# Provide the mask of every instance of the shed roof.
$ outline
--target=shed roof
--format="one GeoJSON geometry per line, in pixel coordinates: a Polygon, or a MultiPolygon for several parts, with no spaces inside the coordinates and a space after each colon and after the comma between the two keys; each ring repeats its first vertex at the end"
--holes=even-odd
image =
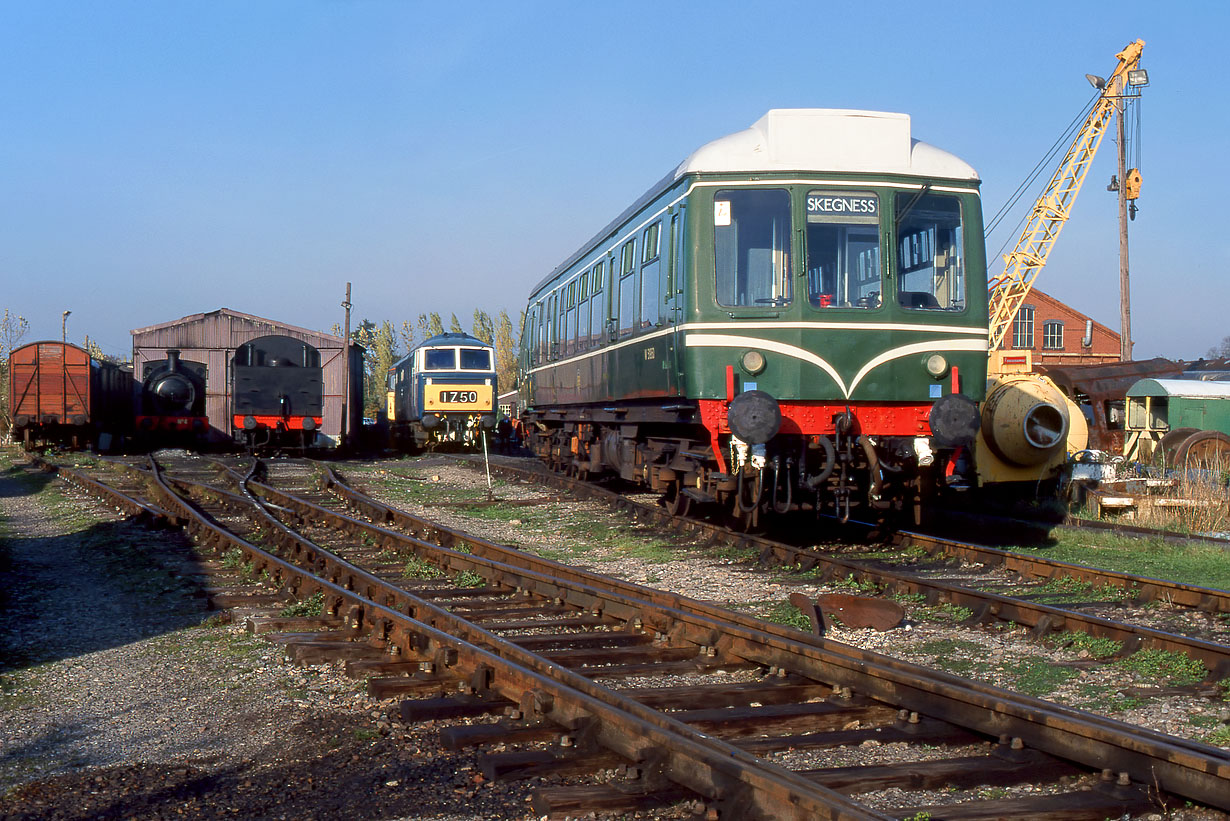
{"type": "Polygon", "coordinates": [[[257,324],[263,324],[293,332],[310,341],[319,340],[316,346],[340,348],[343,342],[341,337],[292,325],[282,322],[225,308],[220,308],[213,311],[199,313],[130,331],[134,339],[145,334],[173,327],[204,322],[213,317],[229,317],[257,324]]]}
{"type": "Polygon", "coordinates": [[[1207,381],[1180,379],[1144,379],[1137,382],[1125,394],[1130,397],[1143,396],[1162,396],[1192,398],[1223,398],[1230,399],[1230,382],[1207,381]]]}

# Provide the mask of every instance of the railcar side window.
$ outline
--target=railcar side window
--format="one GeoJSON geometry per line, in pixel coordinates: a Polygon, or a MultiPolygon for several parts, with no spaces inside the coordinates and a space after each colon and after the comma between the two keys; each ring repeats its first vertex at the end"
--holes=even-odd
{"type": "Polygon", "coordinates": [[[789,191],[782,189],[732,189],[715,191],[713,216],[716,295],[717,304],[733,307],[781,307],[789,304],[792,298],[792,289],[790,257],[791,223],[789,191]]]}
{"type": "Polygon", "coordinates": [[[429,349],[425,350],[424,365],[424,370],[457,370],[456,348],[437,348],[435,349],[429,349]]]}
{"type": "Polygon", "coordinates": [[[636,276],[635,240],[630,240],[624,244],[621,253],[619,292],[619,329],[618,333],[621,338],[631,334],[635,328],[636,316],[636,304],[638,298],[636,276]]]}
{"type": "Polygon", "coordinates": [[[643,250],[642,254],[641,287],[640,327],[647,328],[659,323],[661,311],[660,282],[660,223],[655,223],[644,230],[642,237],[643,250]]]}
{"type": "Polygon", "coordinates": [[[808,302],[815,308],[851,308],[872,309],[880,307],[884,301],[881,268],[880,213],[879,198],[874,192],[840,192],[813,190],[808,193],[806,200],[806,259],[808,302]]]}
{"type": "Polygon", "coordinates": [[[488,371],[492,369],[491,362],[490,351],[483,349],[461,349],[461,370],[479,370],[488,371]]]}
{"type": "Polygon", "coordinates": [[[599,262],[593,269],[593,279],[591,291],[593,295],[590,308],[591,312],[591,344],[599,344],[605,331],[605,324],[607,317],[605,311],[605,296],[603,292],[603,279],[605,271],[605,262],[599,262]]]}
{"type": "Polygon", "coordinates": [[[898,301],[905,308],[956,311],[965,308],[965,290],[963,236],[960,202],[956,197],[915,192],[896,194],[898,301]]]}

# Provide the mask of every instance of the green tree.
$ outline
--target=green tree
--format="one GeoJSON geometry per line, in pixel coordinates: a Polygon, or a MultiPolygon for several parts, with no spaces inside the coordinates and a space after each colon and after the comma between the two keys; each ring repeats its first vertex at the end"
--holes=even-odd
{"type": "Polygon", "coordinates": [[[399,357],[397,336],[392,321],[384,320],[376,331],[373,339],[374,369],[370,382],[365,382],[365,414],[372,417],[377,416],[379,410],[386,407],[387,398],[388,371],[399,357]]]}
{"type": "Polygon", "coordinates": [[[454,333],[464,333],[464,330],[456,314],[454,312],[451,316],[451,321],[449,329],[449,332],[454,333]]]}
{"type": "Polygon", "coordinates": [[[409,320],[402,321],[402,323],[398,333],[401,341],[407,352],[411,350],[415,347],[416,331],[415,325],[409,320]]]}
{"type": "Polygon", "coordinates": [[[12,313],[6,308],[0,321],[0,436],[6,442],[10,441],[12,421],[8,405],[9,383],[9,362],[12,352],[19,344],[28,331],[29,323],[24,317],[12,313]]]}
{"type": "Polygon", "coordinates": [[[423,341],[430,338],[444,333],[444,327],[439,313],[434,311],[429,313],[421,313],[418,318],[418,326],[423,334],[423,341]]]}
{"type": "Polygon", "coordinates": [[[506,311],[501,309],[495,324],[494,343],[496,351],[497,380],[499,391],[503,393],[513,389],[516,376],[518,349],[518,335],[506,311]]]}
{"type": "Polygon", "coordinates": [[[493,344],[495,331],[494,326],[490,315],[480,309],[475,309],[473,317],[473,324],[472,335],[476,338],[489,344],[493,344]]]}

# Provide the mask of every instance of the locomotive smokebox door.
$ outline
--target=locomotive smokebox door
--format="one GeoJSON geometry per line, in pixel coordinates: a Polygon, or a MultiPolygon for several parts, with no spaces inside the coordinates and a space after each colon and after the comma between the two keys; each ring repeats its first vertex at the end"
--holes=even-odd
{"type": "Polygon", "coordinates": [[[727,416],[730,429],[739,439],[749,444],[765,444],[779,431],[781,423],[781,412],[777,401],[766,392],[754,390],[739,394],[730,403],[727,416]]]}
{"type": "Polygon", "coordinates": [[[981,418],[976,402],[962,394],[950,394],[942,397],[934,403],[929,415],[929,423],[937,445],[941,447],[954,447],[960,445],[969,445],[973,442],[981,424],[981,418]]]}

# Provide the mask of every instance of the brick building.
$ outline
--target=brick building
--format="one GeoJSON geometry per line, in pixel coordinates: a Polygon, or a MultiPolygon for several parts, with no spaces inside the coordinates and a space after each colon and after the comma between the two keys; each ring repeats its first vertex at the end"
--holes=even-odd
{"type": "Polygon", "coordinates": [[[1028,349],[1033,350],[1032,359],[1035,364],[1065,365],[1080,364],[1101,364],[1120,361],[1120,334],[1034,287],[1018,312],[1006,348],[1019,350],[1028,349]]]}

